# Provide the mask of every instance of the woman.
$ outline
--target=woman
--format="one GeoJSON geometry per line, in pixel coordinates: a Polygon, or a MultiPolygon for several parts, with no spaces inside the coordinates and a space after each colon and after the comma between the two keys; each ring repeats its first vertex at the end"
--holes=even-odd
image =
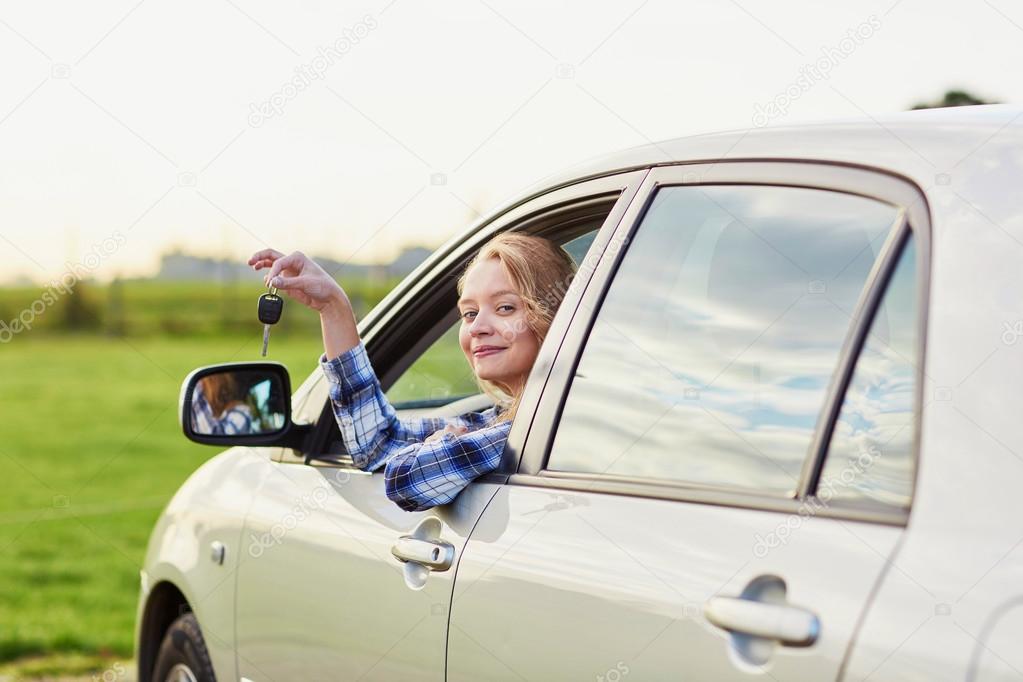
{"type": "Polygon", "coordinates": [[[494,400],[495,407],[450,418],[399,419],[390,405],[369,362],[348,297],[334,279],[313,261],[298,251],[287,256],[271,249],[258,252],[247,261],[255,270],[270,267],[264,281],[320,314],[325,353],[320,358],[321,368],[330,383],[330,397],[343,440],[357,467],[371,472],[385,465],[385,494],[406,511],[420,511],[451,501],[470,481],[497,468],[527,378],[556,311],[575,273],[574,263],[564,250],[545,238],[509,233],[498,235],[485,244],[466,267],[457,284],[460,321],[459,343],[482,391],[494,400]]]}
{"type": "Polygon", "coordinates": [[[252,432],[253,417],[252,408],[242,399],[246,396],[240,389],[234,376],[229,373],[211,375],[200,380],[196,385],[192,401],[192,428],[197,433],[209,435],[245,435],[252,432]]]}

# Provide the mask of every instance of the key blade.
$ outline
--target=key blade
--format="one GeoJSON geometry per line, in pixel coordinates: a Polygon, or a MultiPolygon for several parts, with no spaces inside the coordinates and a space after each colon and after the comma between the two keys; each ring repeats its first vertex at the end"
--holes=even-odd
{"type": "Polygon", "coordinates": [[[271,325],[267,324],[264,326],[264,330],[262,347],[262,351],[261,355],[266,358],[267,352],[268,344],[271,325]]]}

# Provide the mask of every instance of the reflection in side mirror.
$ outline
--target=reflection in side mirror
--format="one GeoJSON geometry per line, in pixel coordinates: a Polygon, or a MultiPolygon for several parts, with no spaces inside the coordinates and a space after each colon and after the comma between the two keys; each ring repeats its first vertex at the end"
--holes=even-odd
{"type": "Polygon", "coordinates": [[[191,406],[192,431],[199,435],[265,435],[280,432],[285,425],[286,415],[285,403],[280,377],[260,371],[246,370],[234,371],[226,370],[207,375],[196,382],[192,393],[191,406]]]}
{"type": "Polygon", "coordinates": [[[280,445],[300,449],[305,438],[312,430],[308,425],[295,425],[291,423],[290,382],[286,368],[279,363],[260,362],[256,363],[231,363],[206,367],[195,370],[184,381],[180,398],[179,415],[185,436],[196,442],[219,445],[280,445]]]}

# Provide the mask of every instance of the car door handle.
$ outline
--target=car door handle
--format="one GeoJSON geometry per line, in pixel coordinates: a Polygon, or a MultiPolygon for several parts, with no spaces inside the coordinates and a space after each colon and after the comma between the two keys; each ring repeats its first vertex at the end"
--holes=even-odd
{"type": "Polygon", "coordinates": [[[760,638],[774,640],[786,646],[805,647],[812,645],[818,638],[820,631],[820,624],[816,615],[810,611],[783,604],[766,603],[743,598],[723,597],[713,597],[704,604],[704,615],[712,624],[729,631],[760,638]]]}
{"type": "Polygon", "coordinates": [[[400,561],[420,564],[436,572],[446,571],[451,567],[455,552],[454,546],[442,540],[427,540],[408,535],[399,538],[391,549],[392,554],[400,561]]]}

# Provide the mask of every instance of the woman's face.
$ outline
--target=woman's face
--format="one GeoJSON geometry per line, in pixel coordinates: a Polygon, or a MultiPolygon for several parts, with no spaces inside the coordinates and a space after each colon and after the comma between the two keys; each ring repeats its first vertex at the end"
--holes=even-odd
{"type": "Polygon", "coordinates": [[[526,324],[524,305],[499,259],[491,258],[474,265],[466,276],[464,287],[458,306],[462,321],[459,334],[460,345],[478,378],[498,383],[513,396],[521,390],[538,353],[539,345],[535,336],[526,324]]]}

